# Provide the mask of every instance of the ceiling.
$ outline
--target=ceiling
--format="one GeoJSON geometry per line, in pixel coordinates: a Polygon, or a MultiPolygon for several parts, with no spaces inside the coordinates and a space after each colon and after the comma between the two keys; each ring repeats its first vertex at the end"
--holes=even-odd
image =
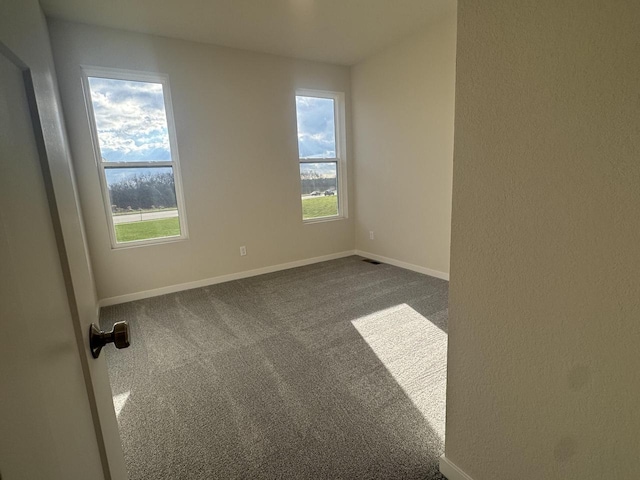
{"type": "Polygon", "coordinates": [[[48,16],[66,20],[171,37],[336,64],[353,65],[388,45],[416,32],[445,13],[455,8],[456,0],[41,0],[41,5],[48,16]]]}

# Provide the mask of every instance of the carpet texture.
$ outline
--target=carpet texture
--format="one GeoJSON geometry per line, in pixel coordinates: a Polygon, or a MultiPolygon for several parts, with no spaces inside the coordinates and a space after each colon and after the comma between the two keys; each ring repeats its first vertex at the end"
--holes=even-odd
{"type": "Polygon", "coordinates": [[[101,327],[109,329],[114,322],[128,319],[131,329],[131,347],[126,350],[105,349],[126,462],[131,480],[199,479],[442,479],[437,466],[444,444],[448,282],[385,264],[373,265],[356,256],[109,307],[101,309],[101,327]]]}

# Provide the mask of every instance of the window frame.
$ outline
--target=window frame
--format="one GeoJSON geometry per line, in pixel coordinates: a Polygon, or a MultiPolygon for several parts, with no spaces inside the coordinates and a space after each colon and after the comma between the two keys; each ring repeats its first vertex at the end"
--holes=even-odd
{"type": "Polygon", "coordinates": [[[183,193],[182,180],[172,102],[168,75],[163,73],[100,67],[82,65],[82,87],[94,154],[94,162],[97,169],[111,245],[112,249],[128,248],[183,241],[189,239],[186,210],[183,193]],[[102,158],[99,141],[89,82],[90,77],[118,80],[157,83],[162,84],[164,106],[165,110],[171,157],[171,161],[113,162],[104,162],[102,158]],[[105,171],[111,168],[149,168],[171,167],[173,172],[177,207],[180,229],[180,235],[122,242],[117,241],[111,201],[105,171]]]}
{"type": "MultiPolygon", "coordinates": [[[[301,163],[335,163],[336,167],[338,204],[338,210],[337,214],[328,216],[306,219],[301,215],[303,223],[307,224],[324,222],[344,219],[348,218],[347,175],[346,132],[345,109],[345,96],[344,92],[300,88],[295,90],[295,96],[309,97],[331,99],[334,101],[334,118],[335,138],[336,156],[332,158],[318,158],[300,157],[299,142],[295,142],[298,150],[298,171],[301,163]]],[[[295,113],[296,123],[296,141],[298,138],[298,114],[296,105],[295,113]]],[[[302,182],[299,178],[300,198],[302,195],[302,182]]]]}

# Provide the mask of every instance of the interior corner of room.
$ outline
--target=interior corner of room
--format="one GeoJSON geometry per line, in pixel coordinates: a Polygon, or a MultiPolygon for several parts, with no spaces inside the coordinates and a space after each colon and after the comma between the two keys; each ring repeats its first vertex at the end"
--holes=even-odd
{"type": "Polygon", "coordinates": [[[455,12],[451,11],[433,26],[398,42],[351,66],[308,61],[80,24],[48,18],[48,24],[74,164],[98,298],[104,305],[339,256],[359,252],[443,277],[448,276],[453,142],[453,106],[455,67],[455,12]],[[85,100],[78,73],[85,65],[165,73],[170,78],[189,239],[142,248],[112,249],[88,125],[85,100]],[[349,207],[342,220],[316,223],[302,223],[299,208],[300,184],[296,178],[295,91],[302,88],[343,92],[346,99],[346,199],[349,207]],[[245,246],[247,255],[238,254],[240,246],[245,246]]]}

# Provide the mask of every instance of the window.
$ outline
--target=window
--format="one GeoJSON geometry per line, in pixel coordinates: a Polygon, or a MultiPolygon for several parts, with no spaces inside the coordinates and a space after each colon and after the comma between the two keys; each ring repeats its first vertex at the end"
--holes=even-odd
{"type": "Polygon", "coordinates": [[[92,133],[96,158],[113,248],[163,242],[187,238],[187,231],[175,132],[167,77],[162,75],[106,69],[84,68],[83,84],[92,133]]]}
{"type": "Polygon", "coordinates": [[[346,217],[347,212],[344,116],[344,93],[309,90],[297,90],[296,95],[296,105],[301,194],[303,221],[312,222],[346,217]]]}

